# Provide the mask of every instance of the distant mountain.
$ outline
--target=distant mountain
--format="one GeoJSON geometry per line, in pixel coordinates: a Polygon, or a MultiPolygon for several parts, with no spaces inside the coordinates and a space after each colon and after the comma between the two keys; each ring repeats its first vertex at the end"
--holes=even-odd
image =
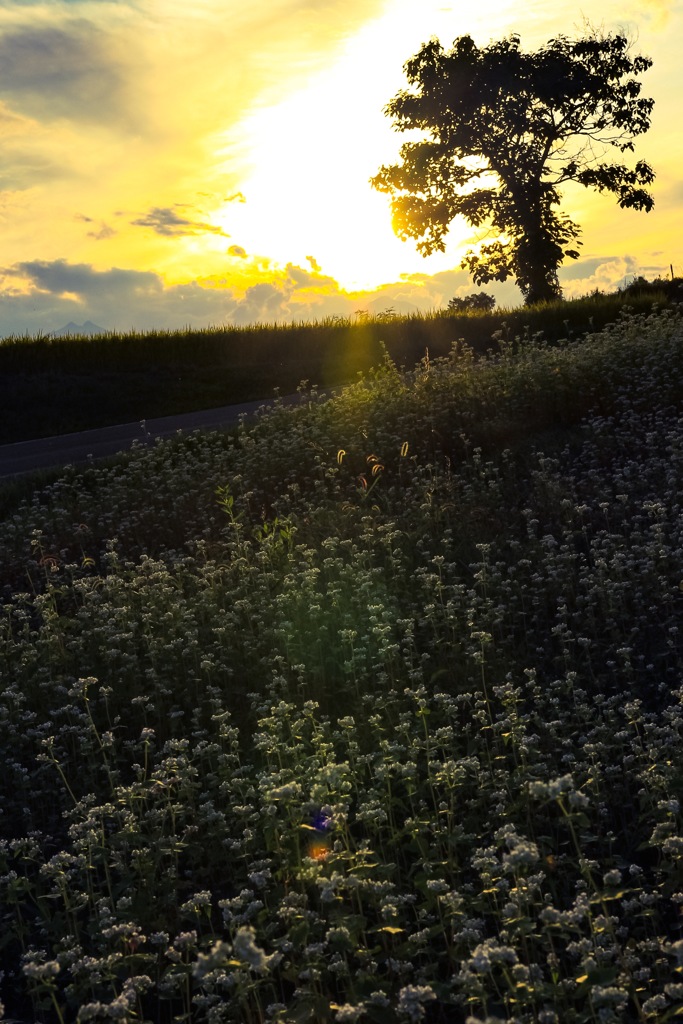
{"type": "Polygon", "coordinates": [[[106,333],[106,329],[101,327],[89,320],[80,325],[74,322],[70,322],[66,325],[55,331],[51,332],[51,337],[58,337],[70,335],[94,335],[106,333]]]}

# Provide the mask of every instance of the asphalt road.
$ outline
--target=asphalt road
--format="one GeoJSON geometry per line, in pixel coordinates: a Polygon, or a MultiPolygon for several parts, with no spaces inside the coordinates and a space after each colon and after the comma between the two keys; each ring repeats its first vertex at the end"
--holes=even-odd
{"type": "MultiPolygon", "coordinates": [[[[67,464],[78,464],[128,451],[135,440],[148,443],[155,438],[171,436],[179,431],[188,432],[198,429],[226,429],[237,425],[242,414],[250,415],[263,406],[272,405],[274,400],[262,400],[132,423],[118,425],[0,446],[0,479],[67,464]]],[[[302,399],[298,394],[281,398],[284,404],[294,404],[302,399]]]]}

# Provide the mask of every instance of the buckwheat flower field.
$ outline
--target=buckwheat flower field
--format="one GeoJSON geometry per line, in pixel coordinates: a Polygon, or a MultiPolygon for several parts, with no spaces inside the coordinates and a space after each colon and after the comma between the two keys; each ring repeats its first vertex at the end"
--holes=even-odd
{"type": "Polygon", "coordinates": [[[0,802],[0,993],[8,1022],[130,1022],[438,1024],[570,1024],[677,1020],[683,1012],[683,313],[666,311],[629,318],[579,341],[549,347],[538,336],[512,340],[497,356],[477,361],[459,344],[450,356],[401,372],[389,362],[329,401],[308,390],[298,408],[277,407],[235,435],[199,433],[136,449],[120,465],[69,469],[0,524],[0,748],[4,752],[0,802]]]}

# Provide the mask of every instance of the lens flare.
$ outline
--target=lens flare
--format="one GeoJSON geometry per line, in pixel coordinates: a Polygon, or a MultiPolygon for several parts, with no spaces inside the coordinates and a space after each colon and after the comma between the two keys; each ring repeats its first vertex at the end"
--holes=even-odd
{"type": "Polygon", "coordinates": [[[326,859],[330,851],[328,844],[323,840],[316,839],[311,844],[309,848],[308,856],[314,860],[321,861],[326,859]]]}

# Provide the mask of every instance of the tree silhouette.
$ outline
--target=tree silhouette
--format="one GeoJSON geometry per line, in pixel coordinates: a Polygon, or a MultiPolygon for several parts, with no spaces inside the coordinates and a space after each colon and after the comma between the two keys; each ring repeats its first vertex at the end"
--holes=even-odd
{"type": "Polygon", "coordinates": [[[640,96],[641,84],[635,79],[653,64],[649,57],[631,55],[631,43],[624,35],[591,35],[574,41],[560,35],[535,52],[523,53],[517,34],[479,49],[468,35],[457,38],[448,53],[436,39],[427,43],[403,66],[411,88],[398,93],[384,109],[398,132],[420,130],[423,139],[402,144],[399,164],[383,166],[370,182],[376,189],[391,194],[393,228],[401,239],[414,238],[422,255],[445,250],[445,237],[454,218],[460,216],[475,228],[485,228],[494,239],[469,250],[462,263],[478,285],[514,277],[528,305],[561,296],[557,271],[564,258],[578,259],[579,226],[559,209],[562,185],[572,182],[615,195],[620,207],[649,211],[655,203],[645,187],[655,179],[650,165],[639,160],[633,168],[604,159],[612,147],[623,153],[634,150],[633,139],[648,130],[654,101],[640,96]]]}
{"type": "Polygon", "coordinates": [[[494,297],[484,292],[478,292],[462,297],[454,297],[449,300],[447,308],[450,312],[460,313],[469,312],[490,312],[496,307],[496,301],[494,297]]]}

